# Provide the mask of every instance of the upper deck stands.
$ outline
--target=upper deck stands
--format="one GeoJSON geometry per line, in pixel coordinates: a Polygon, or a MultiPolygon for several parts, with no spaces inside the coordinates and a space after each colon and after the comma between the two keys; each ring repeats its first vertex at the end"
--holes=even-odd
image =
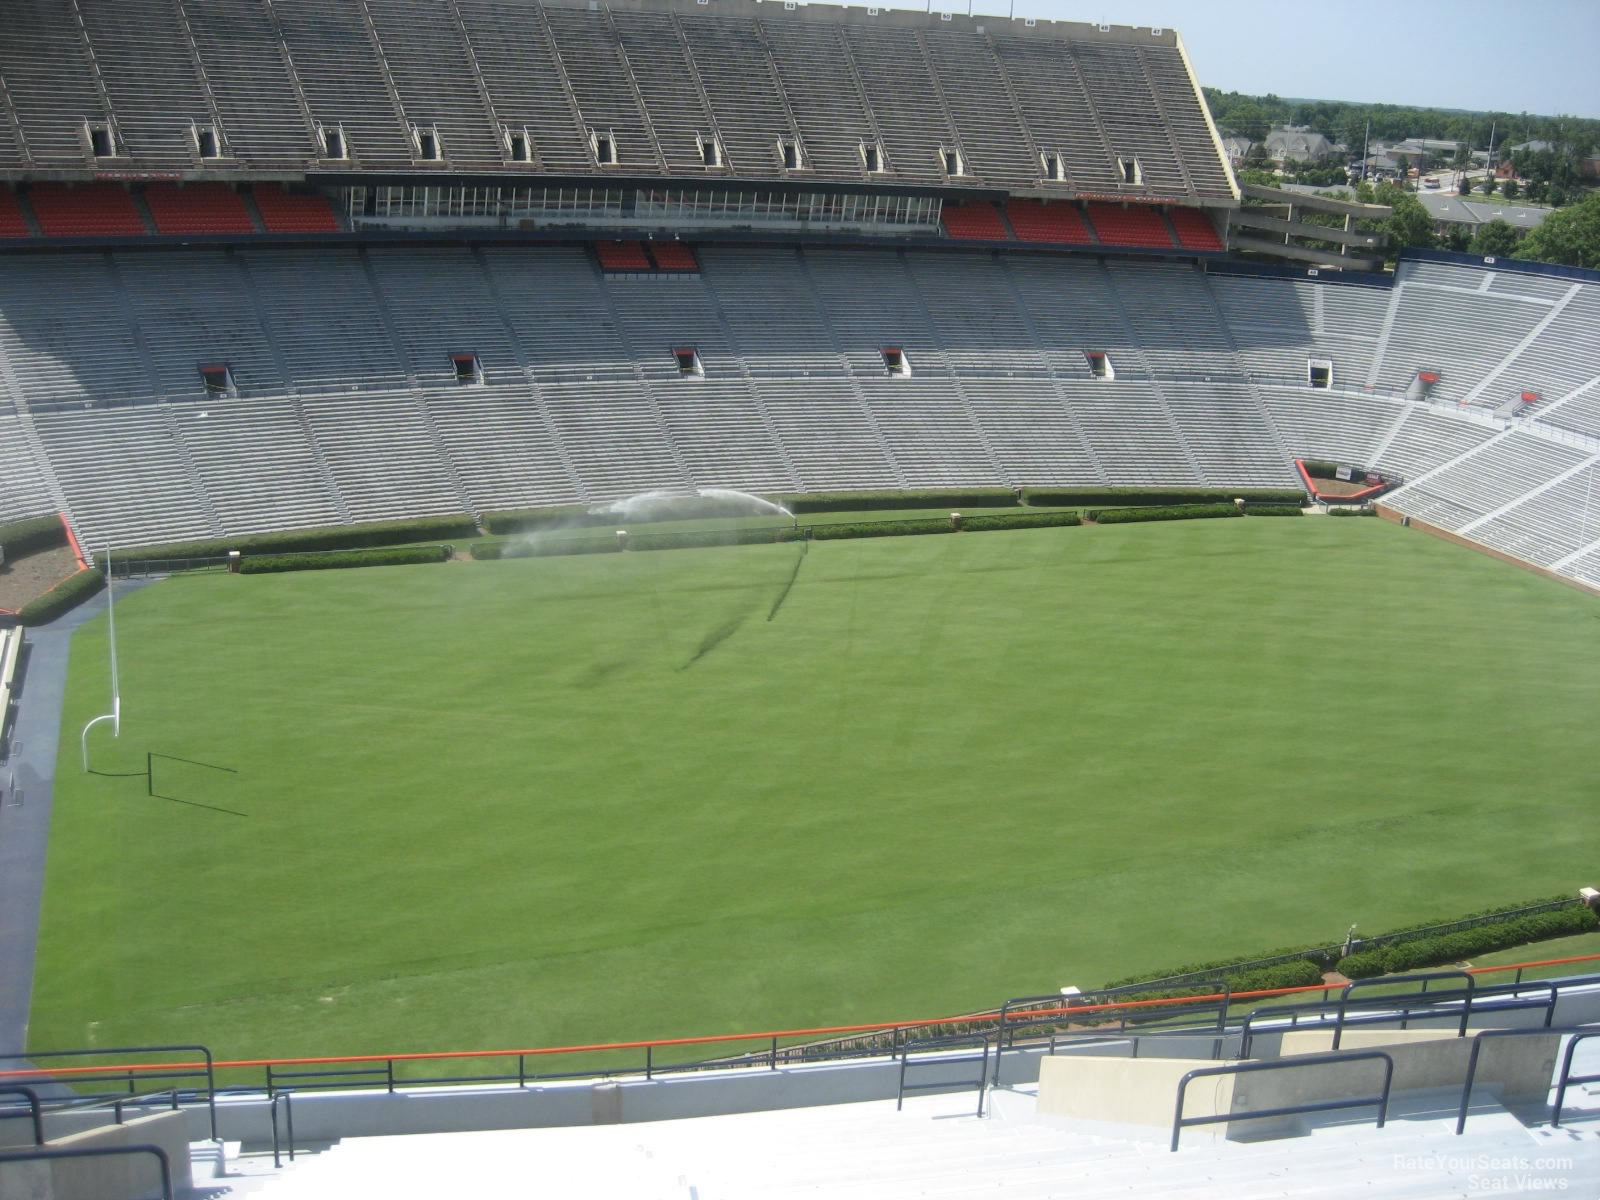
{"type": "Polygon", "coordinates": [[[1233,185],[1174,33],[1140,29],[808,5],[790,14],[739,0],[663,0],[645,10],[490,0],[272,0],[21,0],[9,8],[0,66],[17,129],[0,121],[0,172],[59,168],[194,172],[217,164],[233,171],[433,169],[588,175],[616,170],[661,177],[817,180],[1128,194],[1156,199],[1234,203],[1233,185]]]}

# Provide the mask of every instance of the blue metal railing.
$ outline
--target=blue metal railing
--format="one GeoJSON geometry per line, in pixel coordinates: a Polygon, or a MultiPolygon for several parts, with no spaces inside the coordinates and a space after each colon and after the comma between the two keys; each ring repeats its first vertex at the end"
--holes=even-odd
{"type": "Polygon", "coordinates": [[[1179,1080],[1169,1149],[1174,1152],[1178,1149],[1182,1129],[1200,1125],[1295,1115],[1374,1105],[1378,1106],[1377,1127],[1385,1125],[1393,1076],[1393,1059],[1381,1050],[1335,1052],[1307,1055],[1282,1060],[1238,1063],[1190,1070],[1179,1080]],[[1204,1077],[1231,1076],[1272,1071],[1325,1066],[1336,1062],[1355,1062],[1364,1060],[1382,1061],[1384,1065],[1383,1089],[1376,1095],[1282,1106],[1266,1109],[1191,1117],[1183,1117],[1183,1110],[1187,1087],[1192,1080],[1204,1077]]]}
{"type": "MultiPolygon", "coordinates": [[[[38,1094],[31,1088],[23,1086],[0,1087],[0,1094],[26,1098],[35,1146],[43,1145],[44,1141],[41,1104],[38,1094]]],[[[0,1110],[0,1119],[8,1119],[14,1114],[0,1110]]]]}
{"type": "Polygon", "coordinates": [[[909,1091],[934,1090],[946,1091],[962,1086],[962,1081],[949,1082],[945,1080],[927,1083],[906,1083],[906,1075],[909,1067],[940,1067],[955,1063],[974,1061],[970,1055],[965,1058],[942,1057],[929,1061],[912,1062],[910,1056],[915,1053],[974,1046],[981,1047],[977,1060],[980,1069],[976,1078],[966,1085],[976,1087],[978,1091],[977,1116],[982,1118],[984,1109],[984,1093],[988,1078],[989,1036],[985,1034],[967,1034],[908,1043],[904,1046],[900,1061],[899,1081],[897,1092],[897,1111],[901,1110],[905,1093],[909,1091]]]}
{"type": "Polygon", "coordinates": [[[1474,1035],[1457,1115],[1455,1132],[1458,1136],[1463,1133],[1468,1114],[1471,1096],[1483,1046],[1487,1041],[1510,1037],[1543,1036],[1569,1036],[1573,1038],[1563,1059],[1562,1070],[1556,1085],[1557,1098],[1552,1124],[1558,1126],[1567,1088],[1572,1083],[1600,1082],[1600,1075],[1571,1079],[1570,1074],[1574,1046],[1579,1042],[1600,1035],[1600,1027],[1588,1026],[1546,1027],[1526,1029],[1484,1029],[1474,1035]]]}
{"type": "Polygon", "coordinates": [[[1576,1033],[1571,1036],[1564,1054],[1558,1081],[1552,1117],[1552,1126],[1559,1128],[1567,1090],[1570,1085],[1583,1085],[1600,1082],[1600,1074],[1575,1077],[1571,1074],[1572,1064],[1577,1046],[1582,1042],[1591,1038],[1600,1037],[1600,1030],[1576,1033]]]}
{"type": "Polygon", "coordinates": [[[163,1149],[154,1145],[142,1144],[120,1147],[61,1149],[0,1152],[0,1164],[13,1162],[46,1161],[138,1155],[153,1155],[157,1160],[161,1178],[161,1200],[175,1200],[170,1159],[163,1149]]]}

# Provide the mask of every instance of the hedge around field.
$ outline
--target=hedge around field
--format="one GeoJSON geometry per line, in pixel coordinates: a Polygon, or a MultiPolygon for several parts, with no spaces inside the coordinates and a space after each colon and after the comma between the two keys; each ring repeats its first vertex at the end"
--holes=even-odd
{"type": "Polygon", "coordinates": [[[1239,508],[1231,503],[1214,503],[1142,508],[1117,508],[1087,514],[1098,524],[1140,523],[1145,522],[1239,517],[1243,515],[1239,508]]]}
{"type": "Polygon", "coordinates": [[[451,555],[451,546],[410,546],[304,554],[256,555],[242,557],[239,564],[239,574],[266,574],[310,570],[341,569],[445,562],[451,555]]]}
{"type": "Polygon", "coordinates": [[[647,532],[629,533],[628,548],[634,550],[661,550],[718,546],[761,544],[802,541],[806,538],[806,529],[790,526],[763,528],[735,528],[653,533],[647,532]]]}
{"type": "Polygon", "coordinates": [[[104,576],[100,570],[91,568],[80,570],[45,593],[25,605],[18,613],[18,621],[25,626],[37,626],[53,620],[100,591],[104,585],[104,576]]]}
{"type": "Polygon", "coordinates": [[[807,527],[814,540],[836,540],[891,536],[911,536],[929,534],[943,534],[955,532],[953,525],[947,518],[925,518],[877,523],[847,523],[820,525],[807,527]]]}
{"type": "Polygon", "coordinates": [[[1016,491],[1006,488],[942,489],[891,491],[847,491],[793,494],[774,498],[793,513],[844,511],[871,511],[905,509],[947,508],[958,511],[968,508],[1016,507],[1018,502],[1016,491]]]}
{"type": "Polygon", "coordinates": [[[976,532],[1013,529],[1081,526],[1082,520],[1076,512],[1067,511],[1055,512],[1033,512],[1020,511],[1013,513],[987,514],[972,516],[962,515],[962,530],[966,532],[976,532]]]}
{"type": "Polygon", "coordinates": [[[535,557],[613,553],[621,549],[613,535],[602,538],[565,538],[514,540],[495,542],[476,541],[469,548],[470,557],[478,561],[535,557]]]}
{"type": "Polygon", "coordinates": [[[115,556],[119,561],[161,560],[177,561],[226,557],[230,551],[237,550],[243,555],[283,554],[393,546],[408,543],[472,538],[478,533],[471,516],[453,515],[336,526],[148,546],[116,551],[115,556]]]}
{"type": "Polygon", "coordinates": [[[1103,488],[1030,488],[1025,491],[1026,502],[1031,505],[1044,506],[1094,508],[1157,506],[1168,507],[1231,501],[1242,498],[1247,503],[1304,505],[1306,498],[1305,490],[1297,488],[1165,488],[1107,487],[1103,488]]]}
{"type": "Polygon", "coordinates": [[[1375,507],[1364,505],[1330,505],[1327,510],[1326,515],[1334,517],[1374,517],[1378,515],[1375,507]]]}
{"type": "Polygon", "coordinates": [[[494,511],[483,514],[482,523],[486,532],[493,534],[511,534],[567,527],[583,527],[615,520],[615,516],[606,516],[597,522],[584,504],[565,505],[494,511]]]}
{"type": "Polygon", "coordinates": [[[1247,503],[1245,507],[1245,515],[1252,517],[1262,516],[1267,517],[1299,517],[1304,515],[1300,505],[1247,503]]]}
{"type": "Polygon", "coordinates": [[[0,546],[7,562],[25,555],[66,545],[68,540],[65,526],[60,517],[52,514],[24,520],[0,527],[0,546]]]}
{"type": "Polygon", "coordinates": [[[1437,936],[1417,938],[1369,950],[1360,950],[1339,960],[1336,969],[1351,979],[1393,974],[1467,960],[1475,956],[1540,941],[1593,931],[1600,927],[1600,915],[1585,905],[1575,905],[1570,908],[1512,918],[1437,936]]]}

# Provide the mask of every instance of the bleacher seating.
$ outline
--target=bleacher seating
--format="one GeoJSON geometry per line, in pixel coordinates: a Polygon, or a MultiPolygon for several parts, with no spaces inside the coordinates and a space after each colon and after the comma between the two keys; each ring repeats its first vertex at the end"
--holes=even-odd
{"type": "Polygon", "coordinates": [[[165,184],[152,184],[145,189],[145,199],[160,234],[248,234],[254,232],[254,227],[244,203],[236,192],[226,185],[201,183],[181,187],[165,184]]]}
{"type": "Polygon", "coordinates": [[[1160,213],[1150,208],[1135,206],[1125,208],[1110,204],[1091,202],[1087,207],[1088,218],[1100,240],[1105,244],[1170,249],[1174,244],[1171,234],[1160,213]]]}
{"type": "Polygon", "coordinates": [[[1512,432],[1484,443],[1480,448],[1419,479],[1389,496],[1387,502],[1398,511],[1456,532],[1553,479],[1589,457],[1585,452],[1522,433],[1512,432]]]}
{"type": "Polygon", "coordinates": [[[315,233],[338,232],[341,226],[326,197],[320,194],[287,192],[273,185],[257,185],[251,194],[268,233],[315,233]]]}
{"type": "Polygon", "coordinates": [[[995,205],[985,200],[962,204],[944,204],[942,211],[942,220],[947,235],[953,239],[974,240],[1009,240],[1009,235],[995,205]]]}
{"type": "Polygon", "coordinates": [[[320,131],[343,132],[343,161],[355,170],[505,169],[566,176],[596,168],[590,130],[613,138],[614,165],[631,173],[703,178],[707,170],[698,139],[715,131],[724,157],[711,168],[745,179],[776,179],[802,169],[808,179],[860,183],[872,173],[860,150],[863,140],[881,141],[885,183],[1030,188],[1052,182],[1099,193],[1125,188],[1117,158],[1137,156],[1143,192],[1232,201],[1233,190],[1190,71],[1170,30],[1106,28],[950,14],[883,23],[854,11],[760,12],[606,10],[501,0],[454,0],[447,10],[418,0],[278,0],[266,8],[245,0],[215,0],[175,8],[158,0],[29,0],[0,46],[0,69],[22,137],[0,121],[0,168],[96,167],[84,124],[103,125],[119,170],[189,171],[204,165],[194,125],[215,116],[216,154],[233,170],[271,177],[328,163],[320,131]],[[948,182],[943,149],[960,148],[962,169],[948,182]],[[513,157],[507,132],[526,133],[526,157],[513,157]],[[786,167],[778,139],[793,141],[801,162],[786,167]],[[1061,173],[1044,174],[1040,150],[1058,157],[1061,173]]]}
{"type": "Polygon", "coordinates": [[[1054,203],[1025,199],[1012,199],[1007,204],[1007,216],[1020,241],[1072,244],[1091,244],[1094,238],[1079,208],[1073,204],[1061,202],[1054,203]]]}
{"type": "Polygon", "coordinates": [[[1178,238],[1179,244],[1185,248],[1206,251],[1222,251],[1224,247],[1214,225],[1203,213],[1193,209],[1180,207],[1171,209],[1168,214],[1178,238]]]}
{"type": "Polygon", "coordinates": [[[694,273],[699,271],[699,264],[691,247],[679,242],[663,241],[649,244],[650,255],[658,269],[664,271],[694,273]]]}
{"type": "Polygon", "coordinates": [[[118,185],[93,184],[73,186],[41,183],[30,186],[28,199],[43,234],[50,237],[102,236],[143,236],[146,232],[145,223],[129,191],[118,185]]]}
{"type": "Polygon", "coordinates": [[[629,272],[647,272],[653,270],[653,265],[639,242],[629,241],[599,241],[594,244],[601,268],[608,271],[629,272]]]}
{"type": "Polygon", "coordinates": [[[22,238],[30,236],[31,232],[22,209],[20,200],[16,192],[10,187],[0,186],[0,238],[22,238]]]}
{"type": "MultiPolygon", "coordinates": [[[[82,535],[119,544],[359,518],[614,498],[653,487],[733,486],[756,490],[1019,484],[1293,484],[1292,457],[1326,457],[1412,481],[1458,459],[1414,493],[1433,519],[1550,557],[1582,549],[1568,520],[1575,485],[1559,476],[1594,450],[1554,443],[1537,420],[1473,455],[1504,427],[1483,408],[1461,413],[1363,390],[1353,365],[1327,390],[1304,385],[1304,358],[1341,345],[1372,355],[1392,296],[1478,305],[1482,292],[1413,286],[1396,293],[1297,279],[1213,276],[1188,266],[1013,254],[707,245],[698,248],[699,272],[659,270],[642,250],[631,261],[649,279],[611,281],[582,245],[202,251],[171,255],[124,252],[16,258],[0,276],[0,348],[17,403],[0,505],[15,512],[65,509],[82,535]],[[125,513],[125,479],[150,464],[150,508],[125,513]],[[226,364],[236,396],[213,390],[197,366],[226,364]],[[89,451],[94,430],[120,446],[103,462],[89,451]],[[1108,356],[1116,378],[1093,378],[1088,354],[1108,356]],[[910,377],[889,371],[884,347],[899,348],[910,377]],[[700,370],[686,373],[673,351],[692,348],[700,370]],[[472,353],[477,371],[461,377],[453,358],[472,353]]],[[[1585,422],[1584,393],[1547,402],[1549,417],[1585,422]]],[[[671,262],[673,242],[649,247],[671,262]]]]}

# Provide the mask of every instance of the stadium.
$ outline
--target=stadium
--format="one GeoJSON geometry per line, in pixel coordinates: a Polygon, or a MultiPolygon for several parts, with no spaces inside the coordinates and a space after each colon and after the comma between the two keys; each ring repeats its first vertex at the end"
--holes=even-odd
{"type": "Polygon", "coordinates": [[[1342,230],[1246,206],[1182,40],[1173,29],[737,0],[25,0],[0,38],[0,973],[0,1192],[59,1197],[573,1192],[597,1196],[1343,1193],[1421,1196],[1600,1181],[1600,1000],[1589,840],[1600,577],[1600,276],[1576,269],[1406,249],[1388,272],[1369,205],[1296,198],[1346,219],[1342,230]]]}

